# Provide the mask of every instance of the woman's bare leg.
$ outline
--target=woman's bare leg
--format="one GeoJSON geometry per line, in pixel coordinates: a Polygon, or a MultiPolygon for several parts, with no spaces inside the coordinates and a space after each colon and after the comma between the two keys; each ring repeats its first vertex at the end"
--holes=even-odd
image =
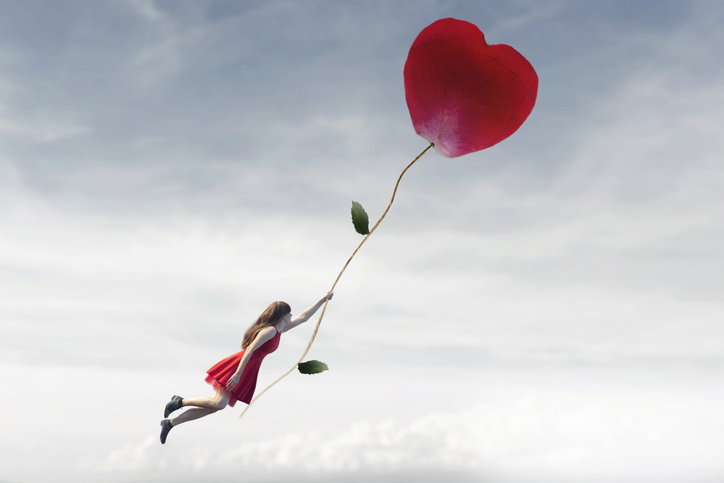
{"type": "Polygon", "coordinates": [[[190,406],[218,410],[225,408],[229,401],[229,393],[225,390],[219,387],[216,391],[216,395],[212,397],[202,397],[190,399],[184,398],[182,401],[182,407],[190,406]]]}
{"type": "Polygon", "coordinates": [[[182,413],[178,416],[170,420],[173,426],[189,421],[197,419],[214,413],[226,407],[229,401],[229,396],[228,391],[218,388],[214,397],[203,397],[191,399],[183,399],[182,406],[196,406],[182,413]]]}
{"type": "Polygon", "coordinates": [[[219,410],[206,408],[197,407],[189,409],[182,413],[178,416],[170,420],[172,425],[175,426],[182,423],[200,418],[214,413],[219,410]]]}

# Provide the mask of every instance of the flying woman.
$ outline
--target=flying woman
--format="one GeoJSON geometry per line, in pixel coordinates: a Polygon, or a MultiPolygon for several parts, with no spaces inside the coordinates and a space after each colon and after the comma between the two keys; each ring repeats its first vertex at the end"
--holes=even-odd
{"type": "Polygon", "coordinates": [[[166,437],[173,426],[203,417],[223,409],[228,405],[233,407],[237,400],[249,404],[253,396],[260,367],[263,358],[278,348],[281,334],[305,322],[328,300],[332,300],[333,292],[328,292],[325,296],[293,319],[290,306],[284,302],[278,301],[271,304],[246,331],[241,345],[242,351],[225,358],[207,371],[208,376],[204,379],[216,390],[216,396],[185,399],[175,395],[165,407],[164,418],[182,407],[192,407],[186,411],[171,419],[161,420],[162,431],[160,437],[161,443],[165,445],[166,437]]]}

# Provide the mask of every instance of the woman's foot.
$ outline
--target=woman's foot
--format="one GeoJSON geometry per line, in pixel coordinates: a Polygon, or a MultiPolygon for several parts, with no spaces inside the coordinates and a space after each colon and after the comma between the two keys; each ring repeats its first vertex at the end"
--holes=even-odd
{"type": "Polygon", "coordinates": [[[161,421],[162,430],[160,435],[160,439],[162,444],[165,444],[167,436],[173,426],[173,425],[170,420],[166,419],[161,421]]]}
{"type": "Polygon", "coordinates": [[[182,403],[183,399],[180,396],[174,395],[169,403],[166,405],[164,413],[164,418],[168,418],[171,413],[182,407],[182,403]]]}

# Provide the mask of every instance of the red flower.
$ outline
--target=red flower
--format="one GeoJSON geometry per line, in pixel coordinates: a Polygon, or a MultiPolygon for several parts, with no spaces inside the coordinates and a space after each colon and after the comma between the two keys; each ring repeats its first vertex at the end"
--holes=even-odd
{"type": "Polygon", "coordinates": [[[502,44],[488,46],[482,32],[472,23],[446,17],[433,23],[421,31],[411,46],[404,69],[404,78],[406,99],[416,133],[428,140],[441,155],[452,158],[491,147],[513,134],[525,121],[533,109],[537,95],[538,77],[530,63],[512,47],[502,44]]]}

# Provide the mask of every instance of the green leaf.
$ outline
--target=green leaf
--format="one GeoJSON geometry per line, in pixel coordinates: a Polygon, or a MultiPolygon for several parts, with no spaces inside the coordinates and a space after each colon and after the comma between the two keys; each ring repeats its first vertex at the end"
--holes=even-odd
{"type": "Polygon", "coordinates": [[[354,225],[356,231],[360,234],[365,235],[369,234],[369,221],[368,216],[361,204],[353,200],[351,212],[352,216],[352,221],[354,225]]]}
{"type": "Polygon", "coordinates": [[[320,361],[316,360],[312,360],[298,364],[298,369],[300,373],[305,374],[316,374],[328,370],[328,366],[324,363],[320,361]]]}

